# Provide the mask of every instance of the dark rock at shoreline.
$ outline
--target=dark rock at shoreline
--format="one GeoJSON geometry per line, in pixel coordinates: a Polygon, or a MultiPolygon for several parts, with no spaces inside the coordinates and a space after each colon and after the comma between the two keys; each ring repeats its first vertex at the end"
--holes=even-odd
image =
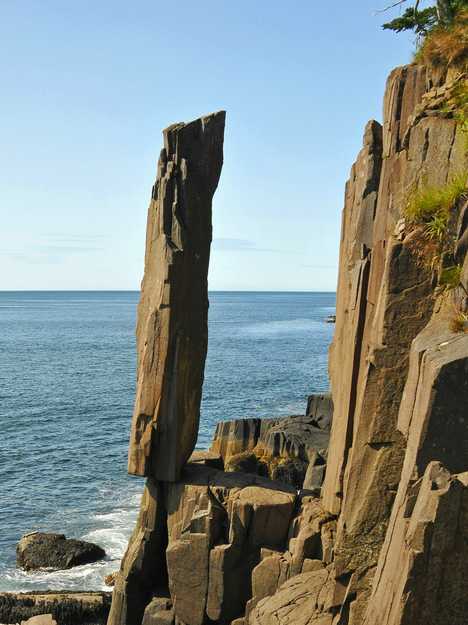
{"type": "Polygon", "coordinates": [[[97,561],[106,555],[104,550],[96,544],[76,539],[68,539],[62,534],[34,532],[25,535],[21,538],[16,548],[17,560],[17,566],[26,570],[33,570],[42,568],[67,569],[72,567],[97,561]]]}
{"type": "Polygon", "coordinates": [[[327,393],[328,394],[313,394],[308,397],[306,415],[312,417],[312,424],[317,427],[324,430],[330,431],[333,417],[333,402],[331,394],[327,393]]]}
{"type": "Polygon", "coordinates": [[[245,452],[255,450],[258,456],[262,452],[276,457],[291,458],[300,458],[307,462],[311,453],[316,450],[323,452],[328,446],[329,434],[333,417],[333,402],[330,394],[316,394],[308,396],[306,414],[281,417],[265,418],[249,418],[218,422],[213,438],[210,451],[221,456],[225,464],[229,461],[230,457],[245,452]]]}
{"type": "Polygon", "coordinates": [[[277,481],[291,485],[299,489],[303,487],[309,465],[322,465],[320,469],[314,472],[309,471],[309,482],[314,484],[314,489],[320,488],[324,478],[328,444],[333,414],[333,402],[330,394],[315,394],[308,397],[306,415],[294,415],[286,417],[266,418],[250,418],[219,422],[213,437],[210,453],[220,457],[224,462],[224,469],[229,472],[242,472],[265,476],[277,481]]]}
{"type": "Polygon", "coordinates": [[[53,591],[37,591],[26,593],[0,593],[0,624],[15,624],[35,616],[45,614],[51,615],[58,625],[105,625],[111,602],[111,592],[91,592],[83,591],[65,592],[53,591]]]}
{"type": "Polygon", "coordinates": [[[259,441],[258,445],[268,454],[274,457],[291,458],[298,458],[308,463],[309,457],[314,451],[319,451],[327,448],[329,440],[329,432],[314,425],[312,417],[300,415],[301,416],[292,416],[279,419],[270,427],[266,431],[259,441]]]}

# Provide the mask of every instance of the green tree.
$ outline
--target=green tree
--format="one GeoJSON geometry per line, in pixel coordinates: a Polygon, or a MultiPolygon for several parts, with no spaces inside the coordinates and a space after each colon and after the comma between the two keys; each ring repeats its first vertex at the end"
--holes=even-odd
{"type": "MultiPolygon", "coordinates": [[[[418,37],[424,37],[435,27],[450,27],[454,22],[458,13],[463,9],[468,9],[468,0],[437,0],[433,5],[420,10],[419,8],[420,2],[419,0],[412,6],[407,8],[402,15],[390,21],[383,24],[382,28],[399,32],[406,30],[413,30],[418,37]]],[[[402,0],[383,10],[385,11],[405,3],[408,0],[402,0]]]]}

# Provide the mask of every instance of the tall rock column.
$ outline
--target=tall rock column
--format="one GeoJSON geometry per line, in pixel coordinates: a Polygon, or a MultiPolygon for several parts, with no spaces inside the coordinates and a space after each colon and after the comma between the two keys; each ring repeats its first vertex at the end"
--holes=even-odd
{"type": "Polygon", "coordinates": [[[330,444],[333,454],[329,454],[323,495],[324,505],[332,514],[339,514],[343,492],[343,474],[352,440],[357,390],[362,376],[361,359],[363,343],[364,325],[366,319],[367,293],[373,243],[373,230],[382,162],[382,126],[373,120],[366,125],[363,146],[352,169],[345,193],[345,206],[343,210],[340,249],[340,266],[337,293],[337,316],[334,340],[330,350],[329,369],[334,401],[334,422],[330,444]]]}
{"type": "Polygon", "coordinates": [[[138,369],[136,397],[130,440],[128,469],[130,474],[150,476],[160,481],[174,481],[179,478],[181,469],[194,449],[198,433],[200,405],[207,345],[208,286],[207,278],[212,232],[212,199],[218,183],[223,161],[223,144],[225,112],[221,111],[185,124],[181,123],[170,126],[163,132],[164,144],[159,160],[157,174],[148,213],[145,264],[145,269],[138,312],[137,335],[138,369]]]}

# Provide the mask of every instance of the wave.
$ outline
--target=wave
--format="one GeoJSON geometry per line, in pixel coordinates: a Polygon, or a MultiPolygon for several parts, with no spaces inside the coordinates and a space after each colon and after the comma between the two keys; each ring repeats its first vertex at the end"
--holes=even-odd
{"type": "Polygon", "coordinates": [[[106,512],[92,514],[90,522],[93,527],[79,538],[83,540],[94,542],[104,548],[106,555],[104,559],[94,563],[82,565],[66,570],[53,571],[44,569],[36,571],[25,571],[11,567],[0,571],[0,591],[23,592],[34,590],[111,590],[104,582],[106,576],[119,569],[121,559],[124,554],[137,517],[141,493],[133,493],[126,502],[115,509],[106,512]]]}

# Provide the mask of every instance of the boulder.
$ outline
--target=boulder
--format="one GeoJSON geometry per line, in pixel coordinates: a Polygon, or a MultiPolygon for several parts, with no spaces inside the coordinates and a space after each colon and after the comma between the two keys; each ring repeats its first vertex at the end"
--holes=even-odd
{"type": "Polygon", "coordinates": [[[267,456],[284,458],[299,459],[308,464],[310,459],[316,452],[320,453],[327,449],[329,440],[329,433],[326,429],[322,429],[314,424],[314,416],[297,415],[278,419],[268,425],[261,434],[256,448],[267,456]]]}
{"type": "Polygon", "coordinates": [[[296,625],[300,624],[315,625],[332,625],[333,619],[333,614],[323,612],[324,605],[323,601],[324,589],[330,581],[330,572],[326,569],[317,570],[297,575],[285,582],[275,594],[261,600],[250,614],[246,625],[275,625],[279,623],[283,625],[296,625]]]}
{"type": "Polygon", "coordinates": [[[172,601],[168,598],[155,597],[147,606],[144,612],[142,623],[141,625],[174,625],[174,611],[172,608],[172,601]]]}
{"type": "Polygon", "coordinates": [[[164,145],[159,159],[157,174],[148,211],[145,266],[138,309],[137,332],[137,386],[129,449],[128,469],[131,474],[149,476],[165,481],[176,481],[194,449],[198,434],[200,405],[207,345],[208,284],[207,279],[212,231],[212,200],[222,168],[225,113],[221,111],[186,123],[175,124],[164,130],[164,145]]]}
{"type": "Polygon", "coordinates": [[[309,396],[307,401],[306,416],[312,417],[312,425],[321,429],[330,431],[333,417],[333,402],[331,394],[327,394],[314,394],[309,396]]]}
{"type": "Polygon", "coordinates": [[[35,532],[23,535],[17,545],[16,552],[17,566],[26,570],[33,570],[42,568],[59,569],[67,569],[99,560],[106,556],[104,549],[94,543],[73,539],[68,539],[62,534],[35,532]]]}

